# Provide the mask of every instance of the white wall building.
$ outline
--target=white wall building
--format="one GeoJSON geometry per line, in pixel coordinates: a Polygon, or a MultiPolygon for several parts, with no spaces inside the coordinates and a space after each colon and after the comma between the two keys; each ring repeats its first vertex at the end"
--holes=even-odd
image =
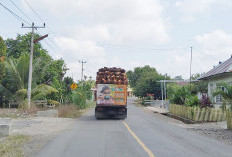
{"type": "MultiPolygon", "coordinates": [[[[222,99],[220,95],[219,95],[215,97],[213,95],[214,90],[222,83],[232,83],[232,55],[231,58],[227,60],[224,62],[219,62],[219,64],[220,65],[216,66],[208,72],[202,75],[198,80],[207,81],[208,83],[208,95],[211,99],[212,101],[218,105],[221,105],[222,101],[222,99]]],[[[225,87],[221,87],[222,89],[225,87]]]]}

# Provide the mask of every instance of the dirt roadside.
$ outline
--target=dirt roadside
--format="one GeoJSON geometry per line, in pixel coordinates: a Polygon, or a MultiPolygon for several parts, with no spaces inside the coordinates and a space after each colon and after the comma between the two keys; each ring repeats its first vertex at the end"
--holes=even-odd
{"type": "MultiPolygon", "coordinates": [[[[10,136],[8,137],[15,137],[20,136],[28,138],[28,141],[24,144],[22,150],[24,151],[18,155],[22,155],[26,157],[30,157],[35,156],[36,152],[39,150],[59,134],[65,131],[72,129],[73,123],[74,125],[76,119],[72,118],[63,118],[43,117],[32,117],[28,118],[16,118],[18,119],[10,118],[0,118],[0,122],[2,123],[9,124],[10,126],[10,136]]],[[[0,143],[6,142],[6,138],[1,138],[0,143]]]]}
{"type": "Polygon", "coordinates": [[[12,136],[17,135],[25,135],[30,137],[30,140],[25,144],[23,148],[24,150],[24,156],[29,157],[34,156],[38,150],[39,150],[46,144],[54,138],[59,134],[63,132],[71,129],[75,120],[76,119],[66,118],[62,118],[42,117],[34,117],[34,118],[14,119],[11,120],[10,124],[12,125],[11,134],[12,136]]]}

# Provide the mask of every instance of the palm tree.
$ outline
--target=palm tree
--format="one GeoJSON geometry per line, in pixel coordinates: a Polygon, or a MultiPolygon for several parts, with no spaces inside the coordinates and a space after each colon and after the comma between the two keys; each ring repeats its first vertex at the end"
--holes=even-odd
{"type": "MultiPolygon", "coordinates": [[[[29,56],[25,54],[23,55],[22,55],[16,60],[8,58],[4,63],[6,68],[6,77],[8,81],[8,82],[4,84],[0,84],[0,94],[4,96],[6,100],[11,101],[21,101],[25,100],[27,95],[27,91],[29,67],[29,56]]],[[[42,68],[41,69],[40,64],[41,60],[39,58],[34,61],[33,68],[32,95],[32,99],[46,99],[46,96],[52,93],[54,93],[59,92],[54,88],[45,84],[41,84],[37,85],[37,80],[39,76],[44,75],[46,68],[48,65],[42,68]]]]}

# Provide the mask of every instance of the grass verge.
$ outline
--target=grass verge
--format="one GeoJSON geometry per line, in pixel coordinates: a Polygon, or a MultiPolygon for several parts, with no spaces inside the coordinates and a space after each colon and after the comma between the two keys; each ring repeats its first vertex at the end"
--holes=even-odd
{"type": "Polygon", "coordinates": [[[23,148],[24,144],[31,138],[29,136],[21,135],[13,135],[15,136],[10,136],[5,138],[0,141],[0,156],[3,157],[21,157],[25,156],[23,154],[23,148]]]}
{"type": "Polygon", "coordinates": [[[60,105],[58,108],[58,117],[69,118],[76,118],[80,116],[81,114],[81,110],[78,109],[76,105],[60,105]]]}
{"type": "Polygon", "coordinates": [[[58,108],[58,117],[69,118],[75,118],[79,117],[89,109],[95,107],[95,102],[89,101],[87,101],[85,109],[80,109],[75,105],[60,105],[58,108]]]}

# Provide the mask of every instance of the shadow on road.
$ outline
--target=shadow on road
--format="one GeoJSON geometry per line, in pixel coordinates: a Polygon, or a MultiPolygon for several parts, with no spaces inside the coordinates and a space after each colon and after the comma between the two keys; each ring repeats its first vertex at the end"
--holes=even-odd
{"type": "Polygon", "coordinates": [[[80,121],[113,121],[111,120],[116,121],[122,120],[124,119],[111,117],[107,118],[104,118],[96,119],[94,114],[87,114],[89,115],[84,115],[79,118],[80,121]]]}

